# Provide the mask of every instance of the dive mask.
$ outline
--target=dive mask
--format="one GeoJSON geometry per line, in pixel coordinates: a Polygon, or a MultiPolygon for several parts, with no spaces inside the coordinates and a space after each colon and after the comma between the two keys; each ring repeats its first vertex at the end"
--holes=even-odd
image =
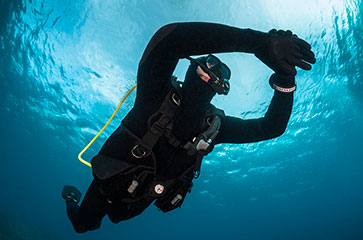
{"type": "Polygon", "coordinates": [[[208,74],[210,78],[208,82],[208,83],[216,93],[221,94],[227,95],[230,89],[229,80],[231,76],[231,72],[227,65],[223,63],[220,59],[215,56],[211,54],[209,54],[206,58],[206,64],[201,63],[202,58],[194,59],[190,57],[187,57],[187,59],[194,63],[198,64],[202,69],[204,72],[208,74]]]}

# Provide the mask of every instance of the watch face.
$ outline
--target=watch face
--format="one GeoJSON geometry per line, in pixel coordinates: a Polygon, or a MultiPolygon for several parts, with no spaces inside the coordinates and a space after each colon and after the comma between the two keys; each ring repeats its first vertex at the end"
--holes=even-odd
{"type": "Polygon", "coordinates": [[[154,190],[157,194],[162,194],[164,190],[164,186],[160,184],[156,184],[158,185],[155,185],[154,190]]]}

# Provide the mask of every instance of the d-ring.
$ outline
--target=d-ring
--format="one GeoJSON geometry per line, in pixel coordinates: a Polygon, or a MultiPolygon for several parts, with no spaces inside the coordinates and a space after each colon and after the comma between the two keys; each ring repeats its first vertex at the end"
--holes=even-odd
{"type": "Polygon", "coordinates": [[[142,155],[139,155],[135,154],[135,150],[140,146],[140,144],[136,144],[138,145],[135,145],[131,151],[131,152],[134,157],[139,159],[144,157],[145,156],[147,152],[143,150],[140,151],[143,151],[142,155]]]}
{"type": "Polygon", "coordinates": [[[173,93],[172,95],[172,99],[174,103],[178,106],[180,106],[180,100],[179,95],[178,97],[176,93],[173,93]]]}

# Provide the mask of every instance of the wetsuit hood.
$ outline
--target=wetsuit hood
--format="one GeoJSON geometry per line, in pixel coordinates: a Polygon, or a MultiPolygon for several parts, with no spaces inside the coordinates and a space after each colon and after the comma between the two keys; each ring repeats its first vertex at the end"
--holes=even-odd
{"type": "MultiPolygon", "coordinates": [[[[202,105],[209,106],[209,104],[214,96],[216,95],[215,91],[210,87],[208,83],[204,82],[197,73],[197,69],[198,65],[194,63],[191,63],[187,71],[185,79],[183,85],[182,89],[184,101],[198,103],[202,105]]],[[[206,58],[204,57],[199,59],[198,59],[202,64],[206,64],[206,58]]]]}
{"type": "MultiPolygon", "coordinates": [[[[174,132],[177,137],[181,139],[188,140],[193,137],[197,135],[200,131],[200,126],[202,125],[205,115],[206,111],[209,109],[211,101],[216,94],[210,86],[200,78],[196,71],[198,64],[191,63],[187,71],[185,79],[182,88],[182,106],[179,113],[175,123],[174,132]]],[[[205,64],[205,59],[203,59],[203,60],[205,64]]]]}

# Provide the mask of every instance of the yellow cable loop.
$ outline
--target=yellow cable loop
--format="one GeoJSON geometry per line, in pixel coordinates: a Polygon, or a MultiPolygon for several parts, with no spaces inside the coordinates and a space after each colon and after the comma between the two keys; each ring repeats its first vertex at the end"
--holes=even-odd
{"type": "Polygon", "coordinates": [[[81,157],[83,154],[93,143],[104,130],[108,125],[111,121],[121,106],[130,93],[137,87],[137,84],[135,84],[128,92],[123,98],[108,121],[104,126],[98,133],[90,142],[83,150],[79,153],[78,158],[82,163],[90,167],[92,167],[92,165],[88,162],[83,159],[81,157]]]}

